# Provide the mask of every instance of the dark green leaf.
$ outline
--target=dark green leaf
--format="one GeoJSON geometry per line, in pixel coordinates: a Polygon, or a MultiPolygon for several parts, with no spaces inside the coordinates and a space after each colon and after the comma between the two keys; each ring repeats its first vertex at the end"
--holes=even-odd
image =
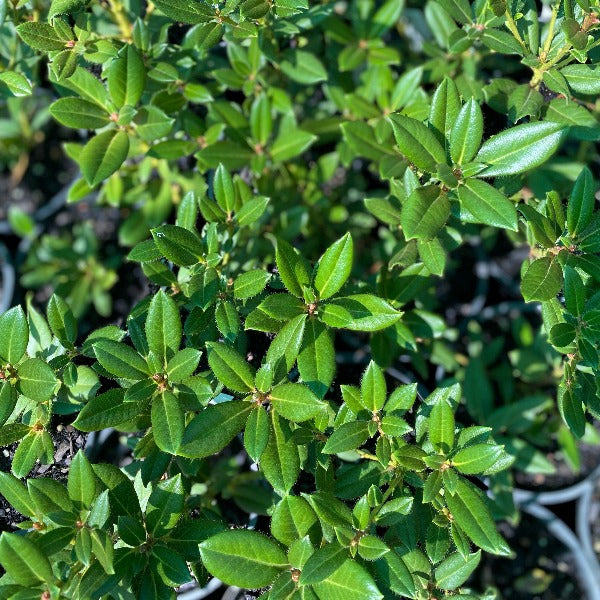
{"type": "Polygon", "coordinates": [[[237,401],[231,401],[208,406],[201,412],[187,425],[178,454],[191,458],[201,458],[215,454],[221,450],[243,429],[249,413],[253,407],[252,403],[237,401]]]}

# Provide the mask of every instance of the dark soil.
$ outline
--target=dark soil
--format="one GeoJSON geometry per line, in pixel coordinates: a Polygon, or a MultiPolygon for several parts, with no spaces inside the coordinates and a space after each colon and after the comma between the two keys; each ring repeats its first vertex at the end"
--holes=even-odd
{"type": "MultiPolygon", "coordinates": [[[[42,465],[37,461],[27,479],[44,477],[66,482],[71,461],[77,451],[84,448],[87,435],[77,430],[71,425],[57,422],[52,429],[52,436],[55,450],[53,463],[49,465],[42,465]]],[[[12,531],[16,529],[16,525],[26,519],[12,508],[0,494],[0,531],[12,531]]],[[[0,471],[9,472],[13,457],[17,447],[18,442],[2,449],[0,453],[0,471]]]]}
{"type": "Polygon", "coordinates": [[[482,553],[482,561],[471,583],[477,589],[484,589],[490,586],[498,590],[498,600],[572,600],[586,597],[574,576],[577,571],[574,561],[563,545],[559,542],[533,517],[523,514],[520,524],[515,529],[503,523],[500,530],[516,554],[514,559],[497,557],[482,553]]]}

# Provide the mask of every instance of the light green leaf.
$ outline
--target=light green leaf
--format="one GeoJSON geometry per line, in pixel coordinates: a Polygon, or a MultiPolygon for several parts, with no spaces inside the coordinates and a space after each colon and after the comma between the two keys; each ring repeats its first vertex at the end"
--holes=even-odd
{"type": "Polygon", "coordinates": [[[202,353],[194,348],[186,348],[179,351],[169,360],[166,369],[168,381],[172,383],[180,383],[185,379],[193,375],[197,368],[202,353]]]}
{"type": "Polygon", "coordinates": [[[125,160],[129,151],[129,139],[127,133],[119,130],[113,129],[101,133],[95,136],[84,146],[79,159],[81,170],[88,184],[93,187],[100,183],[118,170],[125,160]]]}
{"type": "Polygon", "coordinates": [[[249,455],[253,461],[258,462],[267,445],[270,431],[268,414],[262,406],[257,406],[250,414],[247,421],[244,432],[244,445],[249,455]]]}
{"type": "Polygon", "coordinates": [[[534,260],[528,267],[523,276],[521,283],[521,291],[526,302],[537,301],[546,301],[555,297],[561,289],[563,282],[562,270],[558,261],[552,257],[548,256],[534,260]]]}
{"type": "Polygon", "coordinates": [[[164,365],[172,358],[179,349],[181,343],[182,331],[180,316],[178,307],[173,298],[167,295],[163,290],[159,290],[157,294],[151,300],[145,325],[145,330],[149,348],[164,365]]]}
{"type": "Polygon", "coordinates": [[[321,61],[313,54],[304,50],[291,49],[284,53],[284,58],[280,64],[281,71],[292,80],[302,84],[308,85],[320,82],[327,79],[327,73],[321,61]]]}
{"type": "Polygon", "coordinates": [[[263,270],[257,269],[242,274],[237,277],[234,282],[234,297],[237,299],[247,299],[255,296],[262,292],[271,277],[270,274],[263,270]]]}
{"type": "Polygon", "coordinates": [[[446,157],[444,149],[440,144],[434,133],[425,125],[419,121],[403,115],[391,115],[390,119],[394,132],[397,144],[402,154],[418,168],[431,173],[434,173],[438,164],[446,162],[446,157]]]}
{"type": "Polygon", "coordinates": [[[417,187],[410,195],[403,205],[401,223],[406,240],[415,239],[433,239],[443,226],[450,214],[450,205],[446,195],[436,186],[417,187]]]}
{"type": "Polygon", "coordinates": [[[57,387],[58,381],[51,367],[41,359],[37,358],[30,358],[22,362],[18,368],[18,372],[19,386],[22,394],[27,397],[38,402],[45,402],[54,394],[57,387]]]}
{"type": "Polygon", "coordinates": [[[175,21],[190,24],[206,23],[212,20],[215,16],[214,11],[206,4],[201,3],[194,0],[156,0],[154,3],[161,12],[175,21]]]}
{"type": "Polygon", "coordinates": [[[181,266],[189,266],[198,263],[200,258],[204,255],[205,251],[201,241],[197,235],[189,230],[182,227],[171,225],[163,225],[156,228],[151,231],[154,240],[158,248],[167,259],[181,266]]]}
{"type": "Polygon", "coordinates": [[[26,316],[23,310],[20,306],[15,306],[0,316],[0,357],[10,364],[15,365],[19,362],[26,352],[29,339],[29,328],[26,316]]]}
{"type": "Polygon", "coordinates": [[[83,452],[79,450],[74,457],[70,465],[67,486],[69,496],[76,506],[81,509],[90,509],[96,495],[96,478],[90,463],[83,452]]]}
{"type": "Polygon", "coordinates": [[[301,585],[312,585],[321,582],[337,571],[348,558],[348,549],[336,543],[329,543],[315,551],[308,559],[302,570],[299,583],[301,585]]]}
{"type": "Polygon", "coordinates": [[[448,494],[444,496],[451,514],[458,525],[475,544],[484,550],[497,555],[507,555],[511,552],[505,541],[497,531],[489,510],[484,501],[481,492],[463,478],[459,476],[454,494],[448,494]]]}
{"type": "Polygon", "coordinates": [[[447,557],[435,570],[435,578],[436,586],[445,590],[454,590],[464,583],[479,564],[481,556],[481,550],[463,557],[460,553],[456,552],[447,557]]]}
{"type": "Polygon", "coordinates": [[[298,367],[302,380],[319,398],[323,398],[332,382],[335,372],[335,353],[331,334],[322,323],[313,318],[306,321],[302,343],[297,360],[298,367]]]}
{"type": "Polygon", "coordinates": [[[581,232],[588,226],[591,221],[595,203],[595,196],[596,186],[591,171],[586,167],[584,167],[578,177],[572,190],[567,207],[567,224],[569,233],[573,236],[577,236],[581,232]]]}
{"type": "Polygon", "coordinates": [[[310,281],[310,268],[307,261],[302,257],[298,251],[282,239],[278,239],[276,250],[276,262],[279,275],[286,289],[296,297],[303,298],[303,286],[307,286],[310,281]]]}
{"type": "Polygon", "coordinates": [[[441,398],[433,407],[429,419],[429,438],[433,446],[445,454],[449,453],[452,449],[454,445],[454,438],[455,422],[453,409],[445,399],[441,398]]]}
{"type": "Polygon", "coordinates": [[[301,384],[293,383],[284,383],[274,387],[269,394],[272,405],[279,414],[290,421],[297,422],[305,421],[317,415],[326,405],[321,401],[317,397],[309,388],[301,384]]]}
{"type": "Polygon", "coordinates": [[[600,65],[596,64],[572,64],[561,69],[560,73],[564,76],[572,90],[578,93],[586,95],[596,95],[600,94],[600,65]]]}
{"type": "Polygon", "coordinates": [[[387,392],[386,381],[382,370],[375,362],[371,360],[366,369],[361,380],[361,404],[370,411],[376,412],[382,409],[386,399],[387,392]]]}
{"type": "Polygon", "coordinates": [[[486,444],[474,444],[474,445],[463,448],[456,453],[452,459],[452,465],[460,472],[467,475],[484,473],[495,465],[501,457],[503,453],[503,447],[501,446],[486,444]]]}
{"type": "Polygon", "coordinates": [[[371,575],[356,561],[348,559],[331,575],[325,580],[315,584],[313,588],[317,594],[319,598],[330,600],[381,600],[383,597],[371,575]]]}
{"type": "Polygon", "coordinates": [[[209,365],[217,378],[227,387],[233,391],[244,393],[251,392],[254,388],[254,382],[255,372],[251,365],[240,355],[233,349],[221,343],[209,342],[207,344],[209,365]]]}
{"type": "Polygon", "coordinates": [[[120,389],[114,389],[108,391],[93,398],[88,402],[85,405],[79,413],[73,425],[82,431],[91,432],[113,427],[126,422],[138,416],[142,410],[139,403],[135,402],[123,402],[124,390],[120,389]]]}
{"type": "Polygon", "coordinates": [[[15,533],[4,532],[0,538],[0,562],[11,578],[15,583],[29,588],[34,583],[41,582],[54,583],[55,579],[49,560],[44,554],[30,539],[15,533]]]}
{"type": "Polygon", "coordinates": [[[342,424],[336,428],[327,441],[322,451],[324,454],[334,454],[356,449],[363,445],[369,437],[369,423],[366,421],[355,421],[342,424]]]}
{"type": "Polygon", "coordinates": [[[402,318],[403,313],[393,308],[388,302],[377,296],[369,294],[358,294],[350,296],[335,298],[319,310],[319,317],[323,322],[331,327],[340,328],[356,331],[365,331],[372,332],[381,330],[391,326],[402,318]]]}
{"type": "Polygon", "coordinates": [[[30,21],[21,24],[16,27],[17,32],[23,41],[34,49],[44,52],[63,50],[65,47],[65,41],[60,38],[55,30],[50,24],[30,21]]]}
{"type": "Polygon", "coordinates": [[[305,152],[313,143],[317,138],[316,136],[299,128],[295,128],[294,131],[288,131],[280,132],[270,148],[270,153],[271,157],[274,161],[281,162],[289,160],[305,152]]]}
{"type": "Polygon", "coordinates": [[[217,168],[215,172],[213,184],[215,198],[220,207],[229,215],[231,215],[235,209],[235,190],[232,177],[221,163],[217,168]]]}
{"type": "Polygon", "coordinates": [[[102,339],[93,344],[94,353],[99,363],[111,374],[117,377],[121,377],[126,379],[137,380],[145,379],[149,374],[149,368],[144,359],[132,348],[126,344],[117,342],[107,339],[102,339]]]}
{"type": "Polygon", "coordinates": [[[153,399],[151,413],[152,430],[153,436],[157,446],[164,452],[171,454],[176,454],[181,444],[183,438],[185,426],[185,414],[176,396],[168,390],[164,390],[163,392],[153,399]]]}
{"type": "Polygon", "coordinates": [[[267,446],[262,454],[260,465],[262,472],[275,491],[281,495],[287,494],[295,483],[300,473],[300,460],[297,446],[291,435],[291,430],[287,422],[279,417],[276,412],[271,411],[272,425],[267,446]]]}
{"type": "Polygon", "coordinates": [[[67,303],[60,297],[55,294],[53,294],[48,303],[47,312],[48,323],[52,331],[62,345],[68,348],[72,348],[77,336],[77,324],[72,311],[67,303]]]}
{"type": "Polygon", "coordinates": [[[60,123],[68,127],[80,129],[99,129],[106,125],[110,122],[107,112],[96,104],[82,98],[72,97],[66,97],[58,100],[50,105],[49,110],[50,114],[60,123]]]}
{"type": "Polygon", "coordinates": [[[467,179],[464,185],[459,187],[458,195],[461,206],[461,219],[468,222],[473,222],[518,231],[518,221],[516,209],[513,203],[495,188],[483,181],[472,179],[467,179]]]}

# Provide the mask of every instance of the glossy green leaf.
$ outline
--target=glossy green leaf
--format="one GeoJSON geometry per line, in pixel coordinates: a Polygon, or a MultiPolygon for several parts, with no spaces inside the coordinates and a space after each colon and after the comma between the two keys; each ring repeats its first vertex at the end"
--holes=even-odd
{"type": "Polygon", "coordinates": [[[584,167],[578,177],[572,190],[567,207],[567,223],[569,232],[572,236],[576,236],[587,227],[591,220],[595,202],[595,194],[596,188],[591,171],[586,167],[584,167]]]}
{"type": "Polygon", "coordinates": [[[574,64],[564,67],[560,72],[567,81],[570,87],[574,92],[586,95],[595,95],[600,94],[600,67],[596,64],[574,64]]]}
{"type": "Polygon", "coordinates": [[[317,516],[307,501],[303,497],[287,495],[275,507],[272,515],[271,526],[271,533],[276,539],[289,546],[293,541],[303,538],[317,522],[317,516]]]}
{"type": "Polygon", "coordinates": [[[185,379],[193,375],[198,367],[201,356],[201,352],[193,348],[186,348],[176,352],[168,362],[166,369],[167,377],[168,381],[172,383],[180,383],[185,379]]]}
{"type": "Polygon", "coordinates": [[[253,461],[258,462],[267,445],[270,431],[269,424],[269,418],[266,410],[260,406],[250,412],[244,431],[244,445],[249,455],[253,461]]]}
{"type": "Polygon", "coordinates": [[[452,461],[453,466],[460,472],[464,474],[477,474],[486,472],[497,463],[503,452],[503,447],[486,444],[475,444],[461,449],[453,456],[452,461]]]}
{"type": "Polygon", "coordinates": [[[452,128],[450,138],[450,154],[453,161],[457,164],[461,165],[471,160],[477,152],[481,143],[483,132],[483,117],[481,109],[475,99],[471,98],[462,108],[452,128]]]}
{"type": "Polygon", "coordinates": [[[55,294],[49,300],[47,308],[47,313],[48,323],[53,333],[66,348],[72,348],[77,336],[77,324],[73,312],[65,301],[60,297],[55,294]]]}
{"type": "Polygon", "coordinates": [[[491,137],[482,146],[475,158],[477,162],[487,163],[488,167],[479,173],[478,177],[506,176],[525,172],[544,163],[555,153],[568,131],[562,124],[547,122],[532,122],[515,126],[491,137]]]}
{"type": "Polygon", "coordinates": [[[381,369],[374,361],[370,361],[365,371],[361,380],[361,404],[370,411],[376,412],[382,409],[386,399],[387,389],[384,375],[381,369]]]}
{"type": "Polygon", "coordinates": [[[334,573],[347,560],[348,554],[348,550],[336,543],[330,543],[318,549],[310,556],[303,569],[299,580],[300,585],[310,585],[318,583],[324,580],[334,573]]]}
{"type": "Polygon", "coordinates": [[[461,109],[461,105],[459,93],[455,82],[448,77],[445,77],[434,93],[432,99],[429,117],[429,121],[438,141],[445,144],[450,135],[451,131],[455,124],[461,109]]]}
{"type": "Polygon", "coordinates": [[[0,493],[9,504],[24,516],[32,518],[36,516],[39,512],[32,500],[28,491],[24,484],[12,474],[5,472],[0,472],[0,493]]]}
{"type": "Polygon", "coordinates": [[[114,389],[108,391],[93,398],[82,408],[73,424],[76,427],[82,431],[98,431],[124,423],[140,414],[141,408],[137,402],[124,402],[123,398],[124,394],[122,389],[114,389]]]}
{"type": "Polygon", "coordinates": [[[233,391],[240,392],[248,392],[254,390],[254,380],[255,374],[253,369],[244,358],[233,349],[224,344],[209,342],[207,345],[209,365],[216,376],[224,385],[233,391]]]}
{"type": "Polygon", "coordinates": [[[235,279],[234,286],[234,298],[244,300],[255,296],[262,292],[270,278],[270,274],[263,270],[259,269],[247,272],[240,275],[235,279]]]}
{"type": "Polygon", "coordinates": [[[279,417],[274,410],[271,414],[271,429],[267,446],[262,455],[260,464],[262,472],[275,491],[283,495],[287,494],[295,483],[300,473],[300,460],[296,444],[291,437],[291,431],[287,422],[279,417]]]}
{"type": "Polygon", "coordinates": [[[160,11],[175,21],[190,24],[195,24],[208,22],[214,18],[214,11],[207,5],[191,0],[156,0],[155,4],[160,11]]]}
{"type": "Polygon", "coordinates": [[[298,368],[303,382],[320,398],[324,397],[332,382],[335,374],[335,354],[332,336],[325,326],[314,318],[306,320],[301,348],[297,360],[298,368]]]}
{"type": "Polygon", "coordinates": [[[83,452],[80,449],[74,457],[70,466],[67,484],[67,488],[69,496],[76,506],[80,508],[90,508],[96,495],[96,477],[89,461],[83,452]]]}
{"type": "Polygon", "coordinates": [[[200,551],[203,563],[207,570],[214,576],[229,585],[233,585],[247,589],[254,589],[264,587],[272,583],[279,574],[288,567],[287,557],[279,545],[264,535],[254,531],[238,529],[220,533],[200,543],[200,551]]]}
{"type": "Polygon", "coordinates": [[[336,571],[325,580],[315,584],[313,588],[319,598],[326,598],[329,600],[381,600],[383,597],[372,577],[365,568],[355,561],[347,559],[336,571]]]}
{"type": "Polygon", "coordinates": [[[452,515],[458,525],[475,544],[484,550],[494,554],[503,555],[508,555],[510,551],[509,547],[497,531],[489,510],[480,492],[470,483],[459,476],[455,494],[446,494],[445,499],[452,515]]]}

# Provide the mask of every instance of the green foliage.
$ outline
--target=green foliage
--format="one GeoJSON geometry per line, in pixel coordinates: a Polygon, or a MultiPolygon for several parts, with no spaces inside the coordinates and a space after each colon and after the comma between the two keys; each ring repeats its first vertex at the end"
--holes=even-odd
{"type": "Polygon", "coordinates": [[[32,297],[0,315],[0,444],[11,447],[11,472],[0,473],[0,494],[26,520],[0,536],[1,598],[170,598],[181,584],[216,577],[228,585],[265,590],[261,598],[344,599],[483,597],[468,584],[484,553],[511,554],[494,521],[518,517],[510,496],[511,470],[546,473],[552,468],[541,451],[554,439],[573,468],[578,468],[577,438],[593,438],[587,415],[600,419],[600,214],[596,205],[598,185],[589,166],[597,159],[598,119],[599,2],[552,2],[550,21],[540,19],[534,2],[354,0],[344,4],[302,0],[154,1],[143,10],[137,2],[57,0],[47,3],[0,3],[0,48],[0,162],[14,170],[52,117],[79,172],[67,193],[69,203],[116,209],[118,249],[105,250],[92,222],[38,237],[43,224],[14,206],[8,223],[28,244],[19,279],[24,289],[53,289],[44,312],[32,297]],[[521,271],[518,308],[494,339],[484,331],[485,311],[444,310],[471,282],[461,262],[471,246],[484,255],[519,246],[529,247],[521,271]],[[113,428],[127,440],[128,465],[117,467],[77,451],[63,480],[40,476],[40,466],[54,463],[56,422],[61,417],[86,434],[113,428]],[[113,299],[132,271],[149,281],[152,293],[126,299],[127,314],[113,320],[113,299]],[[527,303],[541,303],[541,319],[529,318],[527,303]],[[103,321],[82,318],[92,305],[103,321]]]}

